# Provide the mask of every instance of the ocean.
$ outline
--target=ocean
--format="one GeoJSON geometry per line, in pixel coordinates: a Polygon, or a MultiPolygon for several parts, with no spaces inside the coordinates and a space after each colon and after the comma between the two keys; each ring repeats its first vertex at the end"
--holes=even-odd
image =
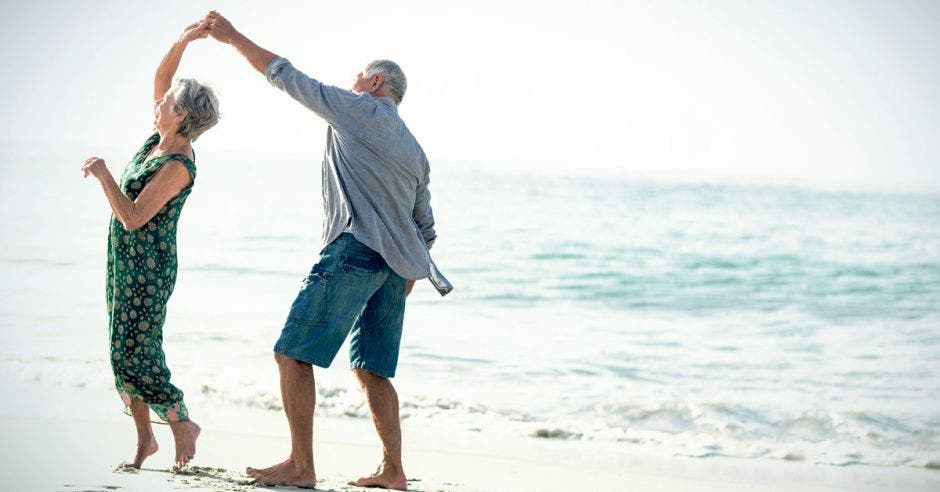
{"type": "MultiPolygon", "coordinates": [[[[940,466],[940,194],[835,190],[786,185],[542,176],[490,172],[432,163],[432,200],[439,238],[432,252],[456,290],[442,299],[427,282],[420,282],[409,300],[396,385],[403,419],[493,435],[597,442],[626,449],[687,456],[793,460],[836,465],[940,466]]],[[[199,176],[179,222],[180,273],[165,325],[165,347],[175,384],[184,390],[193,416],[211,405],[281,411],[276,371],[271,351],[293,298],[320,248],[321,212],[319,155],[208,153],[198,155],[199,176]]],[[[105,259],[109,209],[96,181],[80,179],[81,156],[48,162],[6,155],[2,186],[0,280],[0,367],[7,382],[105,390],[112,389],[104,299],[105,259]]],[[[318,414],[357,419],[369,417],[350,371],[345,346],[329,370],[317,370],[318,414]]],[[[135,149],[131,145],[107,160],[116,175],[135,149]]],[[[123,410],[115,393],[115,413],[123,410]]]]}

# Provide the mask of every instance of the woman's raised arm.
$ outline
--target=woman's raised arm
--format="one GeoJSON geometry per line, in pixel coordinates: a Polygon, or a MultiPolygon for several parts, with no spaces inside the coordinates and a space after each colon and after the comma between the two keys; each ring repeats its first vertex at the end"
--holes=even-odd
{"type": "Polygon", "coordinates": [[[180,37],[171,47],[162,60],[155,73],[153,98],[155,102],[160,100],[172,84],[173,79],[183,54],[188,43],[194,40],[207,37],[209,33],[209,24],[204,20],[192,24],[188,26],[180,37]]]}

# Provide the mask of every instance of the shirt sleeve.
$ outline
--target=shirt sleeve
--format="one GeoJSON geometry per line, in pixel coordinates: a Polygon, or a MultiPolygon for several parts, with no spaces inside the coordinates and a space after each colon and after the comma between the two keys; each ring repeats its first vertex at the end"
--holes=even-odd
{"type": "Polygon", "coordinates": [[[435,222],[430,204],[430,192],[428,188],[429,181],[429,173],[430,169],[426,157],[424,157],[424,165],[425,173],[416,190],[416,196],[415,205],[413,211],[413,218],[419,229],[423,239],[430,250],[437,236],[434,227],[435,222]]]}
{"type": "Polygon", "coordinates": [[[322,83],[298,70],[286,59],[282,57],[278,57],[270,63],[266,69],[266,77],[272,85],[284,91],[294,99],[333,125],[344,126],[347,121],[355,117],[353,113],[355,103],[359,100],[360,96],[352,92],[322,83]]]}

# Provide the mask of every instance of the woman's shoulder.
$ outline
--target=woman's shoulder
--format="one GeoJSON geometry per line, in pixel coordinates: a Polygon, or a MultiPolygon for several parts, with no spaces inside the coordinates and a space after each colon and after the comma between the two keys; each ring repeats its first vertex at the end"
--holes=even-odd
{"type": "Polygon", "coordinates": [[[168,153],[162,157],[163,164],[170,163],[176,161],[182,165],[190,175],[190,179],[195,179],[196,169],[194,154],[191,148],[181,148],[177,149],[169,149],[168,153]]]}

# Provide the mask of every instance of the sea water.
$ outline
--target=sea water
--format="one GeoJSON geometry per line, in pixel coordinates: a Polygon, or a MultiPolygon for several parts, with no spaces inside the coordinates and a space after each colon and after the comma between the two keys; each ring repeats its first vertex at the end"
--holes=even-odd
{"type": "MultiPolygon", "coordinates": [[[[703,457],[775,458],[841,465],[940,466],[940,194],[813,189],[799,186],[652,181],[618,178],[556,177],[487,172],[439,164],[433,168],[431,190],[439,238],[433,250],[435,260],[457,289],[443,299],[424,281],[409,298],[396,385],[403,419],[491,434],[603,442],[610,446],[703,457]]],[[[208,406],[281,410],[272,349],[294,295],[319,252],[322,212],[318,155],[219,154],[198,156],[199,175],[178,227],[180,272],[164,329],[168,362],[194,413],[208,406]]],[[[105,259],[109,209],[97,182],[79,177],[80,156],[37,162],[33,156],[5,156],[0,197],[0,334],[0,368],[8,382],[105,390],[112,387],[104,299],[105,259]]],[[[369,413],[349,372],[345,346],[329,370],[317,370],[319,414],[365,419],[369,413]]],[[[134,148],[108,160],[115,175],[134,148]]]]}

